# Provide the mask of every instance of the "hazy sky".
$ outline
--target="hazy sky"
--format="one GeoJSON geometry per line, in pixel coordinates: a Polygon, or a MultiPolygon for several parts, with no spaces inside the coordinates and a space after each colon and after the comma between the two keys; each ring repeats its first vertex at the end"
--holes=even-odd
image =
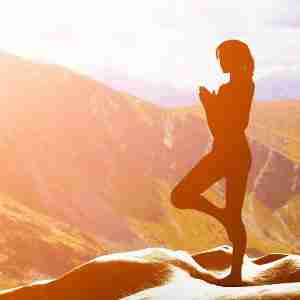
{"type": "Polygon", "coordinates": [[[278,69],[300,68],[300,0],[253,0],[249,1],[193,0],[130,0],[126,1],[108,0],[73,0],[25,1],[9,0],[1,2],[0,19],[0,48],[4,51],[39,60],[65,65],[83,73],[89,73],[95,66],[113,68],[145,80],[175,83],[177,87],[191,87],[201,82],[211,86],[224,79],[221,75],[215,56],[215,47],[224,40],[230,38],[242,39],[249,44],[256,60],[258,77],[278,69]]]}

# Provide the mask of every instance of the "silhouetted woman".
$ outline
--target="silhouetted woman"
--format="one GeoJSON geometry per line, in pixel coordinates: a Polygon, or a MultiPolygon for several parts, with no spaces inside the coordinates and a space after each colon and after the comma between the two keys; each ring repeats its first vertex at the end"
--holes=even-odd
{"type": "Polygon", "coordinates": [[[199,87],[199,95],[204,107],[209,127],[214,139],[211,151],[198,162],[175,187],[171,194],[171,200],[174,206],[181,209],[195,209],[209,214],[218,219],[225,227],[233,246],[233,255],[231,271],[229,275],[218,282],[222,285],[242,285],[242,265],[246,247],[246,232],[242,217],[242,208],[247,184],[247,180],[252,160],[250,148],[244,131],[248,127],[250,110],[255,88],[253,80],[254,66],[254,61],[248,46],[239,40],[227,40],[217,47],[216,54],[223,72],[230,74],[230,80],[219,88],[218,93],[211,93],[204,87],[199,87]],[[214,205],[201,194],[217,181],[224,177],[226,181],[226,205],[224,209],[214,205]]]}

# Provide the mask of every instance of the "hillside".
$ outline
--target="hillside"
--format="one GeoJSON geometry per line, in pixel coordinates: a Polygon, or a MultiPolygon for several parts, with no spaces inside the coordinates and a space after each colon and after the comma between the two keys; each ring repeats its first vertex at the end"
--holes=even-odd
{"type": "Polygon", "coordinates": [[[0,241],[1,245],[0,266],[1,270],[0,285],[1,289],[15,286],[18,284],[27,282],[33,279],[43,279],[49,277],[57,276],[95,256],[108,252],[105,248],[100,246],[100,244],[77,229],[62,222],[33,210],[3,194],[0,194],[0,201],[1,237],[0,241]]]}
{"type": "MultiPolygon", "coordinates": [[[[75,228],[111,251],[130,250],[153,246],[167,246],[174,249],[182,249],[193,252],[228,243],[224,229],[210,217],[193,211],[180,211],[170,205],[170,191],[178,180],[209,150],[211,138],[201,106],[172,109],[164,109],[122,92],[117,92],[101,83],[54,65],[41,65],[3,54],[0,57],[0,100],[2,104],[0,130],[0,192],[15,200],[17,210],[18,205],[26,207],[33,212],[66,224],[71,229],[75,228]]],[[[249,236],[248,254],[259,254],[277,252],[299,253],[297,227],[299,223],[295,210],[300,191],[298,149],[294,140],[298,128],[295,121],[300,103],[287,101],[278,108],[277,102],[255,103],[252,113],[251,125],[247,131],[254,159],[250,175],[244,214],[249,236]],[[292,146],[284,147],[283,141],[292,146]]],[[[211,187],[207,192],[210,199],[223,206],[224,181],[211,187]]],[[[22,255],[19,249],[16,255],[22,255]]]]}

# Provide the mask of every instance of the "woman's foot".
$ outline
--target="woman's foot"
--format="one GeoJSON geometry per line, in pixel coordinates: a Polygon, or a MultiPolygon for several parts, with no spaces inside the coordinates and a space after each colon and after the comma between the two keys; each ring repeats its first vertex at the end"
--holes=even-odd
{"type": "Polygon", "coordinates": [[[217,206],[210,202],[207,198],[202,195],[200,195],[200,196],[195,203],[194,201],[194,205],[193,209],[206,213],[212,216],[217,219],[217,220],[223,224],[224,213],[224,209],[217,206]]]}
{"type": "Polygon", "coordinates": [[[241,276],[230,273],[229,275],[225,276],[225,277],[218,280],[217,285],[225,286],[229,287],[230,286],[244,286],[246,285],[242,280],[241,276]]]}

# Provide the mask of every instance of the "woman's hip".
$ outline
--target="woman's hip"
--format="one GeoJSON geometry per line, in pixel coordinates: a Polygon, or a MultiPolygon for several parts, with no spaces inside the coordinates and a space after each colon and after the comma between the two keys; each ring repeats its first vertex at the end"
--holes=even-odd
{"type": "Polygon", "coordinates": [[[248,172],[251,167],[252,163],[252,155],[250,147],[247,141],[246,142],[242,142],[226,145],[219,146],[221,145],[214,144],[212,150],[218,158],[219,161],[222,161],[227,171],[242,172],[248,172]]]}

